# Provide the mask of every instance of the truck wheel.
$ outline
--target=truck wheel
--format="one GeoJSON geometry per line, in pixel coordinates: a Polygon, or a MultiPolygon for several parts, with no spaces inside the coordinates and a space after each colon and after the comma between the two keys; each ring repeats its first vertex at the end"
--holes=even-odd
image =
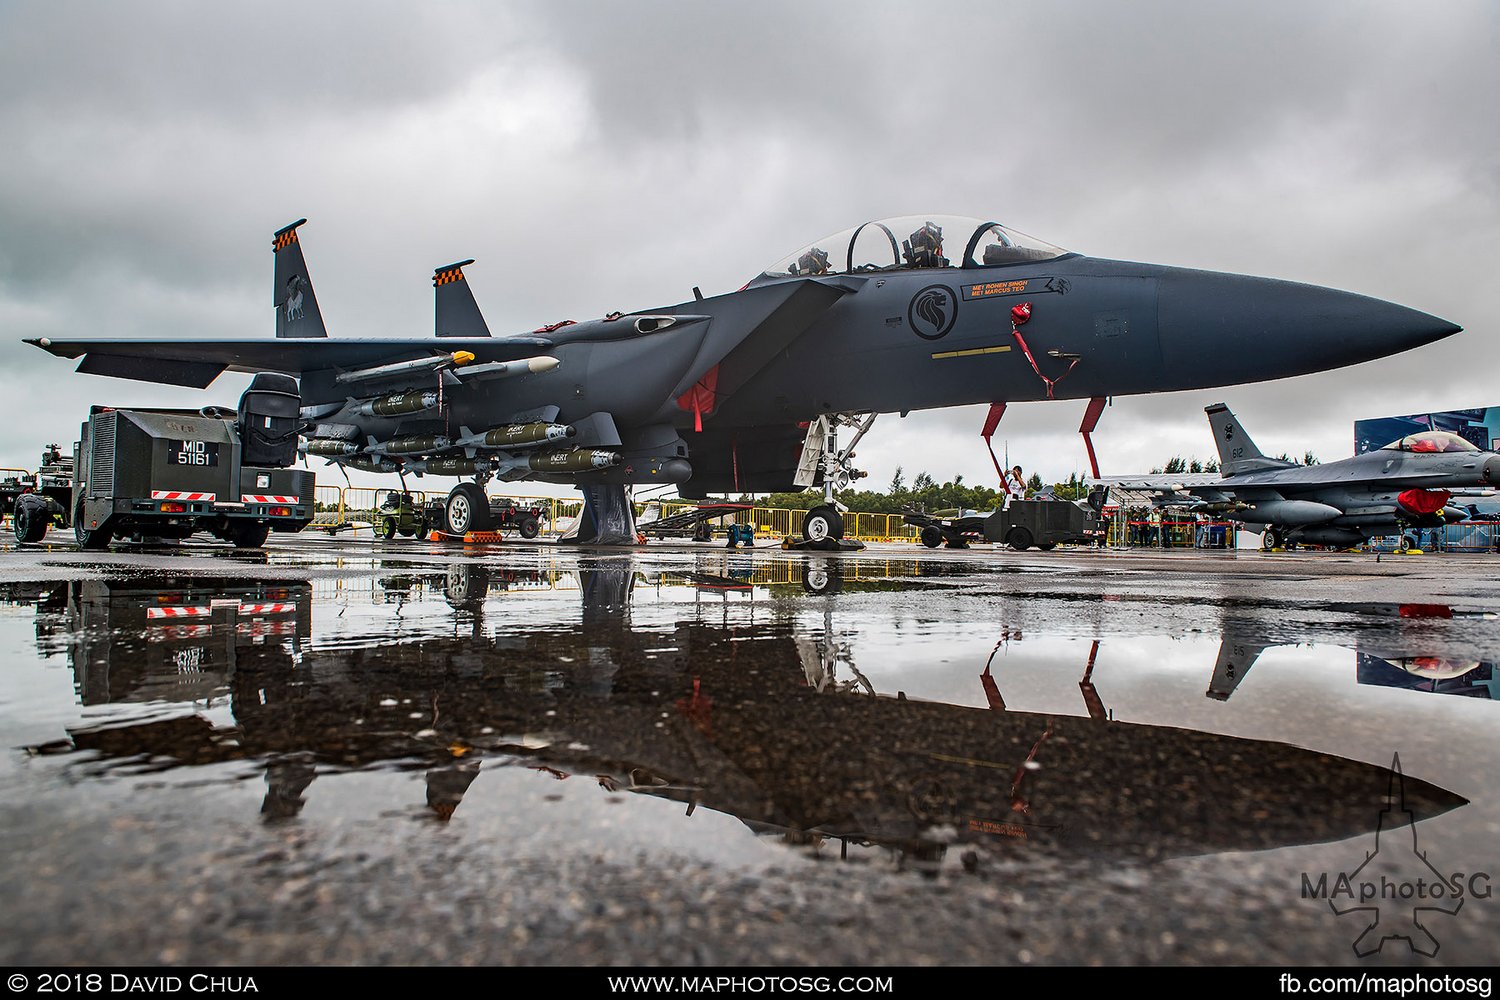
{"type": "Polygon", "coordinates": [[[445,508],[446,528],[451,535],[462,536],[474,531],[485,530],[491,526],[490,511],[488,499],[477,483],[460,483],[450,492],[445,508]]]}
{"type": "Polygon", "coordinates": [[[98,528],[90,529],[85,526],[83,505],[81,503],[75,511],[74,522],[75,537],[79,546],[83,549],[93,551],[106,549],[112,540],[113,532],[107,522],[98,528]]]}
{"type": "Polygon", "coordinates": [[[231,525],[226,532],[227,539],[237,548],[259,548],[263,546],[269,534],[269,526],[252,522],[245,522],[231,525]]]}
{"type": "Polygon", "coordinates": [[[834,507],[827,505],[820,505],[811,509],[804,518],[803,527],[803,534],[808,541],[817,543],[832,539],[836,540],[844,537],[845,525],[841,514],[834,507]]]}
{"type": "Polygon", "coordinates": [[[18,504],[13,516],[13,528],[18,543],[33,543],[41,541],[45,537],[48,527],[48,515],[41,511],[36,511],[27,506],[18,504]]]}
{"type": "Polygon", "coordinates": [[[942,543],[943,539],[941,530],[936,525],[928,525],[921,528],[919,535],[919,539],[922,544],[929,548],[936,548],[942,543]]]}
{"type": "Polygon", "coordinates": [[[526,539],[535,539],[539,533],[540,529],[538,520],[534,517],[529,515],[521,518],[518,527],[519,532],[522,537],[526,539]]]}
{"type": "Polygon", "coordinates": [[[1026,527],[1014,527],[1006,536],[1006,542],[1013,550],[1024,551],[1033,544],[1033,538],[1031,533],[1026,527]]]}

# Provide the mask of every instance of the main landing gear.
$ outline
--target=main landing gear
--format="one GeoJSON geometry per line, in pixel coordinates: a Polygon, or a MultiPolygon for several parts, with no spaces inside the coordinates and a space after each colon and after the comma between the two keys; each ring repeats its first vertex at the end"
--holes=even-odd
{"type": "Polygon", "coordinates": [[[444,509],[446,528],[449,534],[461,537],[471,532],[488,530],[492,525],[488,498],[482,485],[476,482],[463,482],[454,487],[450,493],[444,509]]]}

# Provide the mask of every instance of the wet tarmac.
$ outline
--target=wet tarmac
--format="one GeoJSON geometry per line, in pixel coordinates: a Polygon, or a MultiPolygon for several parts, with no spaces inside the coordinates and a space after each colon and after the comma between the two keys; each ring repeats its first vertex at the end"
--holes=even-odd
{"type": "Polygon", "coordinates": [[[641,550],[574,550],[540,543],[466,547],[311,536],[275,537],[264,554],[204,543],[87,555],[64,545],[0,551],[0,847],[0,960],[7,964],[824,966],[1068,964],[1493,964],[1500,952],[1500,851],[1500,588],[1495,557],[1328,554],[947,551],[890,545],[839,555],[655,543],[641,550]]]}

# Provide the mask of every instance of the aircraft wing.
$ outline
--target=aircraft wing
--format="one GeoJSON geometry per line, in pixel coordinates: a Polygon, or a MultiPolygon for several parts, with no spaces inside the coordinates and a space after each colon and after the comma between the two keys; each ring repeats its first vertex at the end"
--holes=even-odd
{"type": "Polygon", "coordinates": [[[463,350],[473,352],[477,363],[514,360],[533,356],[554,346],[554,339],[542,336],[516,336],[504,338],[407,338],[296,339],[246,338],[195,340],[176,338],[149,339],[29,339],[25,341],[62,358],[80,359],[79,372],[204,389],[226,370],[251,373],[269,371],[298,376],[310,371],[357,368],[463,350]]]}
{"type": "Polygon", "coordinates": [[[1100,485],[1109,487],[1112,499],[1118,501],[1123,495],[1134,494],[1148,496],[1156,506],[1180,506],[1185,507],[1210,504],[1226,504],[1235,501],[1234,491],[1222,488],[1223,477],[1216,473],[1154,473],[1135,476],[1103,477],[1086,481],[1089,486],[1100,485]]]}

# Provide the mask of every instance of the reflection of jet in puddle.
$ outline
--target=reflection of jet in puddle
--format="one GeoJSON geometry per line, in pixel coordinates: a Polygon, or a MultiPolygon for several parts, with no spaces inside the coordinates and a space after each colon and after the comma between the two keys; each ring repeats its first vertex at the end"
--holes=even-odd
{"type": "MultiPolygon", "coordinates": [[[[50,752],[89,751],[78,767],[83,777],[112,770],[169,769],[232,760],[259,761],[268,786],[261,812],[272,821],[296,817],[320,776],[370,768],[424,771],[427,813],[448,820],[492,767],[530,768],[551,778],[581,778],[611,793],[635,792],[737,817],[751,829],[801,844],[875,845],[927,866],[957,847],[967,864],[1019,850],[1148,859],[1329,841],[1370,832],[1386,782],[1383,768],[1278,743],[1107,720],[1086,670],[1083,683],[1088,719],[1003,710],[997,687],[989,710],[875,695],[825,621],[821,647],[790,615],[755,624],[706,622],[685,605],[674,620],[648,629],[575,627],[574,621],[528,622],[525,633],[411,636],[398,643],[341,635],[323,645],[308,633],[310,595],[305,585],[286,585],[296,626],[274,640],[244,642],[243,617],[272,595],[192,592],[161,600],[137,583],[71,596],[68,613],[88,628],[108,628],[117,641],[68,647],[86,704],[169,698],[180,674],[175,657],[151,654],[152,607],[224,607],[224,620],[209,616],[207,633],[159,639],[168,648],[189,640],[234,654],[196,661],[205,681],[227,696],[233,722],[213,721],[194,703],[173,719],[118,716],[76,728],[50,752]],[[146,632],[146,643],[118,641],[146,632]],[[833,676],[845,664],[851,679],[833,676]]],[[[585,621],[603,622],[629,600],[634,571],[629,561],[596,563],[580,589],[585,621]]],[[[1420,819],[1440,814],[1466,801],[1431,784],[1408,778],[1407,798],[1420,819]]]]}
{"type": "MultiPolygon", "coordinates": [[[[1382,631],[1377,638],[1356,640],[1357,680],[1362,684],[1500,700],[1499,678],[1495,663],[1469,657],[1428,655],[1434,640],[1419,634],[1405,637],[1382,631]]],[[[1268,643],[1251,637],[1250,632],[1226,626],[1207,695],[1211,699],[1227,701],[1265,649],[1284,644],[1268,643]]],[[[1407,621],[1442,620],[1457,618],[1494,619],[1494,612],[1461,610],[1438,604],[1360,604],[1338,606],[1341,610],[1407,621]]]]}

